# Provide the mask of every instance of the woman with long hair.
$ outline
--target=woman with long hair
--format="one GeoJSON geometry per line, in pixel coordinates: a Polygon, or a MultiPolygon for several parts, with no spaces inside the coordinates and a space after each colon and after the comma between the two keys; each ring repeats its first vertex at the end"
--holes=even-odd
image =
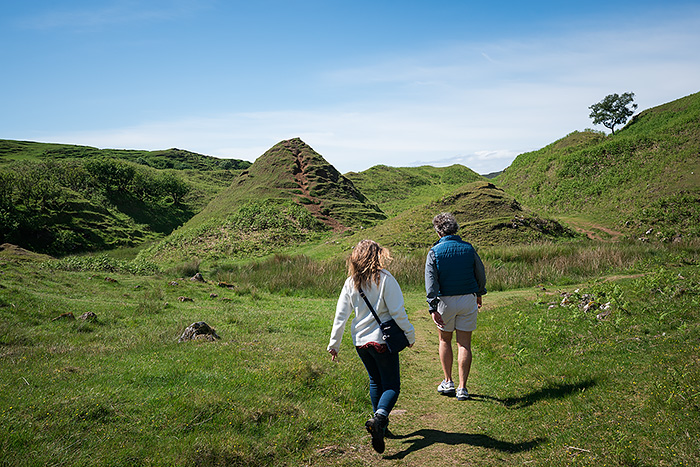
{"type": "Polygon", "coordinates": [[[366,422],[365,427],[372,437],[372,447],[381,454],[385,448],[384,438],[389,420],[388,417],[398,398],[400,389],[399,353],[390,353],[382,338],[382,332],[376,320],[360,294],[362,290],[382,322],[393,318],[405,334],[411,347],[415,341],[415,331],[408,319],[404,306],[403,295],[397,281],[385,268],[391,260],[389,251],[371,240],[363,240],[354,248],[347,261],[348,275],[338,299],[328,350],[335,362],[337,358],[346,323],[354,310],[355,316],[351,323],[351,335],[357,352],[369,375],[369,390],[374,416],[366,422]]]}

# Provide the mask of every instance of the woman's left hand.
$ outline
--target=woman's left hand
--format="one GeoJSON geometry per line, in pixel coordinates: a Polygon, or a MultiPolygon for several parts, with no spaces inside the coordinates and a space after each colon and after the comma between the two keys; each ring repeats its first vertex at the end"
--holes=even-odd
{"type": "Polygon", "coordinates": [[[332,361],[336,361],[337,359],[338,351],[335,349],[331,349],[328,351],[331,355],[331,359],[332,361]]]}

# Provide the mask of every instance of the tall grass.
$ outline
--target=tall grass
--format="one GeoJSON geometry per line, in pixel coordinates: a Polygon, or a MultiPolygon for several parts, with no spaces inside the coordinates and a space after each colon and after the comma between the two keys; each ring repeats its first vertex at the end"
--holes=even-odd
{"type": "Polygon", "coordinates": [[[339,258],[324,260],[315,260],[303,255],[289,255],[277,254],[263,260],[242,264],[221,264],[211,274],[218,281],[227,283],[240,289],[259,289],[268,292],[288,296],[332,296],[338,293],[345,278],[345,264],[343,259],[339,258]]]}
{"type": "MultiPolygon", "coordinates": [[[[304,255],[290,255],[276,254],[269,258],[244,264],[218,265],[211,275],[218,281],[225,282],[242,289],[258,289],[266,292],[290,296],[308,296],[331,297],[338,294],[347,276],[346,257],[337,257],[321,260],[316,260],[304,255]]],[[[422,287],[424,279],[423,272],[425,257],[413,255],[395,255],[387,268],[397,279],[404,289],[414,289],[422,287]]]]}
{"type": "Polygon", "coordinates": [[[489,291],[499,291],[532,286],[540,284],[567,285],[610,274],[631,273],[638,272],[651,263],[661,264],[680,260],[680,258],[697,259],[700,249],[700,244],[693,242],[682,244],[649,244],[638,242],[604,243],[572,242],[570,243],[547,243],[532,245],[490,247],[479,251],[481,257],[485,264],[489,291]]]}
{"type": "MultiPolygon", "coordinates": [[[[487,289],[491,291],[501,291],[541,285],[568,285],[611,274],[632,274],[651,264],[664,264],[686,260],[697,260],[700,255],[700,242],[681,244],[652,245],[643,243],[606,243],[572,242],[568,243],[548,243],[507,247],[492,247],[480,249],[479,253],[485,265],[487,278],[487,289]]],[[[347,275],[344,256],[321,260],[315,260],[303,255],[277,255],[262,260],[243,264],[219,265],[212,274],[217,280],[233,284],[239,287],[289,296],[310,296],[331,297],[336,295],[347,275]]],[[[425,252],[393,254],[393,259],[387,268],[397,279],[403,290],[422,290],[424,283],[425,252]]]]}

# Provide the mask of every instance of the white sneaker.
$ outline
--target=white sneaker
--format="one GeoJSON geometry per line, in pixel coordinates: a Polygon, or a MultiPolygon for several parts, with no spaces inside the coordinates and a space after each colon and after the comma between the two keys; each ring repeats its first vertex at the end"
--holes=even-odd
{"type": "Polygon", "coordinates": [[[470,397],[468,392],[466,388],[457,388],[456,392],[456,396],[457,400],[461,401],[468,400],[470,397]]]}
{"type": "Polygon", "coordinates": [[[438,387],[437,390],[438,393],[444,395],[454,395],[455,393],[454,381],[449,381],[443,380],[438,387]]]}

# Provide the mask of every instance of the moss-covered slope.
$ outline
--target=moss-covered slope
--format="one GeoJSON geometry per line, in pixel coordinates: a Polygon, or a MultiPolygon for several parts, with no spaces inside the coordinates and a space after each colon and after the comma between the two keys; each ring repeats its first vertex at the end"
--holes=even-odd
{"type": "Polygon", "coordinates": [[[498,177],[498,184],[524,204],[552,215],[582,216],[624,230],[635,238],[648,232],[659,239],[669,239],[680,236],[695,237],[700,236],[700,92],[681,99],[641,112],[624,128],[610,136],[591,131],[575,132],[540,150],[520,155],[506,171],[498,177]]]}

